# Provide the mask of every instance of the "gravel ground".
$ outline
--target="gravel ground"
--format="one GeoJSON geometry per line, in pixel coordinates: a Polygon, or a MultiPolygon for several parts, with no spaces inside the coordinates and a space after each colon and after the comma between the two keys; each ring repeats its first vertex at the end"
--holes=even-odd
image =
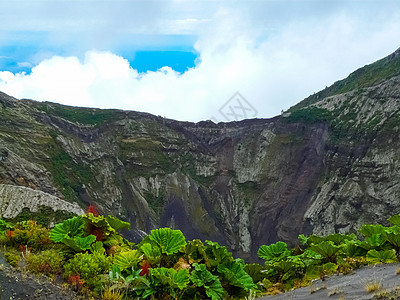
{"type": "Polygon", "coordinates": [[[5,260],[1,252],[0,253],[0,300],[13,300],[22,299],[26,300],[30,299],[63,300],[79,299],[78,295],[72,291],[61,286],[53,283],[47,278],[44,276],[38,276],[31,274],[24,274],[11,267],[5,260]]]}
{"type": "Polygon", "coordinates": [[[315,281],[309,286],[273,296],[268,296],[257,298],[259,300],[263,299],[267,300],[274,299],[278,300],[297,299],[311,300],[328,299],[344,299],[348,300],[353,299],[400,299],[400,293],[392,291],[400,289],[400,275],[395,274],[400,266],[400,264],[383,264],[385,265],[368,266],[346,275],[334,275],[324,280],[319,280],[315,281]],[[381,288],[374,292],[367,292],[365,287],[373,283],[381,283],[381,288]]]}

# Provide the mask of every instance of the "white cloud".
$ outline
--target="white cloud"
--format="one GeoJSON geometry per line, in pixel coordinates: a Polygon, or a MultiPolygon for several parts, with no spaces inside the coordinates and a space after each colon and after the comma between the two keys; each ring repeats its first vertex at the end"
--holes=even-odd
{"type": "Polygon", "coordinates": [[[27,98],[54,101],[70,105],[125,109],[143,111],[176,119],[197,121],[213,117],[222,120],[217,110],[238,90],[259,112],[258,117],[271,117],[290,107],[307,96],[344,77],[357,68],[389,54],[399,47],[400,15],[395,10],[376,19],[340,11],[320,19],[296,19],[270,31],[269,23],[252,17],[246,10],[237,10],[227,7],[221,7],[211,20],[204,21],[188,18],[183,18],[169,24],[175,29],[186,24],[191,24],[199,30],[199,38],[195,45],[201,59],[197,66],[182,74],[177,73],[167,66],[156,72],[140,74],[129,66],[128,61],[110,52],[88,51],[81,62],[77,57],[63,57],[55,56],[39,63],[29,75],[0,72],[0,90],[19,98],[27,98]]]}

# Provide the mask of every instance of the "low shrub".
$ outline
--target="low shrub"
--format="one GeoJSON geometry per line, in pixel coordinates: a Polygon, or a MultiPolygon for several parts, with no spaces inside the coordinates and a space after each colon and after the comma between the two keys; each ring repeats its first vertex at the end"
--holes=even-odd
{"type": "Polygon", "coordinates": [[[26,256],[27,266],[28,270],[34,273],[38,273],[42,274],[49,275],[60,273],[63,265],[64,260],[63,255],[54,249],[45,250],[40,252],[36,254],[32,253],[26,256]]]}
{"type": "Polygon", "coordinates": [[[13,246],[25,245],[29,247],[32,247],[34,251],[41,250],[48,248],[51,242],[49,236],[49,230],[36,223],[36,221],[25,221],[17,223],[17,224],[14,230],[7,234],[8,239],[8,245],[13,246]]]}
{"type": "Polygon", "coordinates": [[[9,249],[11,250],[7,250],[4,254],[5,257],[7,262],[12,266],[15,267],[17,267],[19,262],[21,259],[21,254],[17,251],[14,249],[9,249]]]}
{"type": "Polygon", "coordinates": [[[99,276],[108,272],[111,266],[112,258],[98,252],[91,254],[86,252],[84,253],[77,253],[64,267],[64,273],[66,277],[79,275],[84,282],[90,286],[95,286],[99,280],[99,276]]]}

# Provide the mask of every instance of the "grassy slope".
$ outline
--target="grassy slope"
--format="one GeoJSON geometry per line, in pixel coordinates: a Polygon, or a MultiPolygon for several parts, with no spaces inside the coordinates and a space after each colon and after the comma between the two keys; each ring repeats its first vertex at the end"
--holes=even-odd
{"type": "Polygon", "coordinates": [[[317,93],[308,97],[291,108],[290,111],[296,110],[317,102],[327,97],[371,86],[378,84],[387,79],[400,74],[400,48],[388,56],[371,64],[365,66],[353,72],[345,79],[337,81],[332,85],[317,93]]]}

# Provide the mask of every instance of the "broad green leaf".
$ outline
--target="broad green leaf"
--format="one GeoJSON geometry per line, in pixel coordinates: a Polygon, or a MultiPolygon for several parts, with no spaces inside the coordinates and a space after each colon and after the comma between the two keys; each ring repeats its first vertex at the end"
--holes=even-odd
{"type": "Polygon", "coordinates": [[[85,237],[75,237],[74,240],[75,244],[76,242],[77,247],[79,247],[81,251],[83,251],[89,249],[90,249],[91,244],[96,241],[96,237],[93,235],[89,235],[85,237]]]}
{"type": "Polygon", "coordinates": [[[311,236],[307,237],[307,242],[306,240],[307,245],[317,244],[322,242],[325,241],[325,238],[320,236],[314,235],[309,235],[311,236]]]}
{"type": "Polygon", "coordinates": [[[134,243],[131,243],[122,237],[121,235],[117,234],[114,233],[114,234],[109,235],[105,241],[103,242],[105,246],[110,247],[117,246],[118,251],[127,251],[131,250],[134,243]]]}
{"type": "Polygon", "coordinates": [[[365,256],[367,252],[367,250],[363,247],[362,246],[363,243],[358,240],[354,241],[351,240],[350,242],[349,240],[342,244],[341,246],[343,253],[345,257],[356,257],[365,256]]]}
{"type": "Polygon", "coordinates": [[[383,248],[385,247],[386,239],[386,233],[384,234],[373,234],[365,238],[364,242],[360,245],[364,248],[368,250],[370,250],[376,248],[383,248]]]}
{"type": "Polygon", "coordinates": [[[356,240],[356,236],[354,234],[346,235],[341,234],[337,233],[333,234],[332,234],[326,237],[325,240],[330,241],[331,241],[337,246],[342,244],[346,242],[347,241],[352,241],[356,240]]]}
{"type": "Polygon", "coordinates": [[[90,214],[83,215],[82,217],[87,220],[88,224],[90,224],[98,228],[102,228],[105,232],[107,236],[109,234],[111,233],[115,233],[115,231],[113,227],[111,227],[107,220],[103,215],[95,216],[94,217],[93,213],[88,213],[90,214]]]}
{"type": "Polygon", "coordinates": [[[225,292],[217,276],[213,275],[212,273],[208,271],[205,264],[200,264],[194,263],[193,265],[194,269],[191,274],[191,281],[199,287],[204,287],[206,291],[207,296],[212,298],[214,300],[218,300],[223,299],[225,292]]]}
{"type": "Polygon", "coordinates": [[[225,282],[225,280],[231,285],[236,286],[244,289],[248,291],[255,288],[255,286],[252,278],[244,271],[243,266],[243,265],[236,261],[228,263],[226,263],[219,266],[218,267],[218,273],[222,274],[225,282]]]}
{"type": "Polygon", "coordinates": [[[386,263],[392,263],[396,261],[396,253],[394,249],[386,250],[382,251],[378,251],[374,249],[369,251],[368,252],[366,256],[368,262],[373,264],[386,263]]]}
{"type": "Polygon", "coordinates": [[[337,270],[338,269],[338,265],[330,262],[322,265],[313,265],[308,268],[307,267],[306,275],[307,279],[312,280],[310,279],[315,279],[319,278],[323,275],[330,275],[334,274],[337,270]]]}
{"type": "Polygon", "coordinates": [[[172,268],[154,268],[151,272],[152,276],[153,276],[158,279],[161,284],[168,287],[169,288],[178,288],[181,290],[187,287],[187,286],[190,281],[188,270],[184,269],[180,269],[179,272],[172,268]]]}
{"type": "MultiPolygon", "coordinates": [[[[267,270],[266,275],[274,277],[279,279],[277,280],[286,281],[295,278],[300,268],[300,264],[297,262],[285,260],[271,260],[266,262],[266,268],[267,270]]],[[[302,262],[301,265],[305,265],[302,262]]]]}
{"type": "Polygon", "coordinates": [[[148,238],[156,243],[160,248],[163,253],[170,255],[176,253],[184,247],[186,246],[186,242],[184,236],[180,230],[173,230],[169,228],[161,228],[159,229],[152,230],[148,238]]]}
{"type": "Polygon", "coordinates": [[[385,227],[379,224],[377,225],[372,225],[368,224],[370,225],[363,225],[359,231],[359,232],[367,238],[378,234],[383,235],[387,232],[385,232],[385,227]]]}
{"type": "Polygon", "coordinates": [[[400,226],[400,214],[396,215],[394,215],[390,218],[387,220],[390,222],[394,225],[400,226]]]}
{"type": "Polygon", "coordinates": [[[287,273],[291,271],[295,271],[297,267],[297,264],[293,262],[289,261],[285,261],[281,260],[282,261],[278,261],[267,263],[266,267],[268,268],[272,268],[279,272],[279,273],[283,274],[287,273]]]}
{"type": "Polygon", "coordinates": [[[386,240],[397,249],[399,249],[400,247],[400,234],[392,233],[387,233],[386,236],[386,240]]]}
{"type": "Polygon", "coordinates": [[[232,254],[232,253],[227,250],[225,246],[221,246],[216,242],[212,242],[207,240],[205,241],[206,249],[206,253],[205,262],[208,267],[216,268],[217,267],[221,264],[234,261],[232,254]]]}
{"type": "Polygon", "coordinates": [[[210,282],[218,278],[218,277],[214,275],[210,272],[207,269],[205,264],[201,264],[195,263],[193,265],[194,269],[191,279],[193,283],[194,283],[198,286],[203,286],[208,282],[210,282]]]}
{"type": "Polygon", "coordinates": [[[68,246],[76,252],[79,252],[84,251],[90,249],[91,244],[96,240],[96,237],[94,235],[90,235],[86,237],[81,237],[77,236],[73,238],[66,238],[62,240],[62,244],[63,243],[68,246]]]}
{"type": "Polygon", "coordinates": [[[123,221],[113,217],[109,215],[106,218],[106,220],[112,228],[116,231],[118,231],[122,229],[126,229],[129,230],[130,228],[130,223],[128,222],[123,221]]]}
{"type": "Polygon", "coordinates": [[[73,238],[77,236],[81,236],[84,233],[83,228],[85,223],[83,218],[81,217],[83,216],[75,216],[75,217],[68,219],[61,223],[55,225],[55,226],[50,232],[50,239],[55,242],[59,242],[63,241],[63,239],[73,238]]]}
{"type": "Polygon", "coordinates": [[[198,263],[207,258],[206,250],[206,246],[199,240],[197,239],[188,242],[185,248],[185,253],[188,257],[190,263],[194,263],[194,262],[198,263]]]}
{"type": "Polygon", "coordinates": [[[284,258],[290,255],[291,253],[287,248],[287,244],[283,242],[279,241],[278,243],[272,244],[268,246],[267,245],[263,245],[259,248],[258,252],[258,256],[263,259],[267,261],[272,260],[279,260],[284,258]]]}
{"type": "Polygon", "coordinates": [[[322,256],[316,252],[311,250],[310,248],[307,248],[303,254],[299,256],[303,256],[304,258],[304,259],[321,260],[322,258],[322,256]]]}
{"type": "Polygon", "coordinates": [[[132,250],[128,251],[122,252],[116,254],[114,258],[114,264],[120,268],[121,270],[125,270],[130,268],[132,267],[136,268],[140,260],[140,252],[137,250],[132,250]]]}
{"type": "Polygon", "coordinates": [[[123,239],[121,235],[117,234],[110,234],[104,242],[103,242],[107,247],[118,246],[122,244],[123,244],[123,239]]]}
{"type": "Polygon", "coordinates": [[[161,260],[161,251],[159,247],[150,243],[144,243],[140,248],[140,249],[144,254],[149,262],[152,264],[159,264],[161,260]]]}
{"type": "Polygon", "coordinates": [[[103,246],[103,243],[100,241],[96,241],[98,242],[93,243],[90,248],[91,252],[93,253],[97,252],[95,253],[105,254],[105,250],[103,246]]]}
{"type": "Polygon", "coordinates": [[[253,281],[256,282],[262,281],[266,276],[265,272],[261,272],[265,270],[265,267],[257,263],[253,263],[251,264],[247,264],[244,269],[249,276],[252,277],[253,281]]]}
{"type": "Polygon", "coordinates": [[[309,249],[319,254],[325,259],[331,262],[336,263],[337,254],[338,254],[341,249],[340,247],[335,245],[332,241],[325,241],[320,243],[315,245],[316,244],[311,245],[308,249],[309,249]]]}
{"type": "Polygon", "coordinates": [[[216,300],[223,299],[225,294],[225,290],[223,288],[219,279],[217,279],[205,286],[206,291],[206,295],[212,299],[212,300],[216,300]]]}
{"type": "Polygon", "coordinates": [[[387,233],[400,234],[400,226],[394,225],[390,227],[385,227],[385,232],[387,233]]]}

